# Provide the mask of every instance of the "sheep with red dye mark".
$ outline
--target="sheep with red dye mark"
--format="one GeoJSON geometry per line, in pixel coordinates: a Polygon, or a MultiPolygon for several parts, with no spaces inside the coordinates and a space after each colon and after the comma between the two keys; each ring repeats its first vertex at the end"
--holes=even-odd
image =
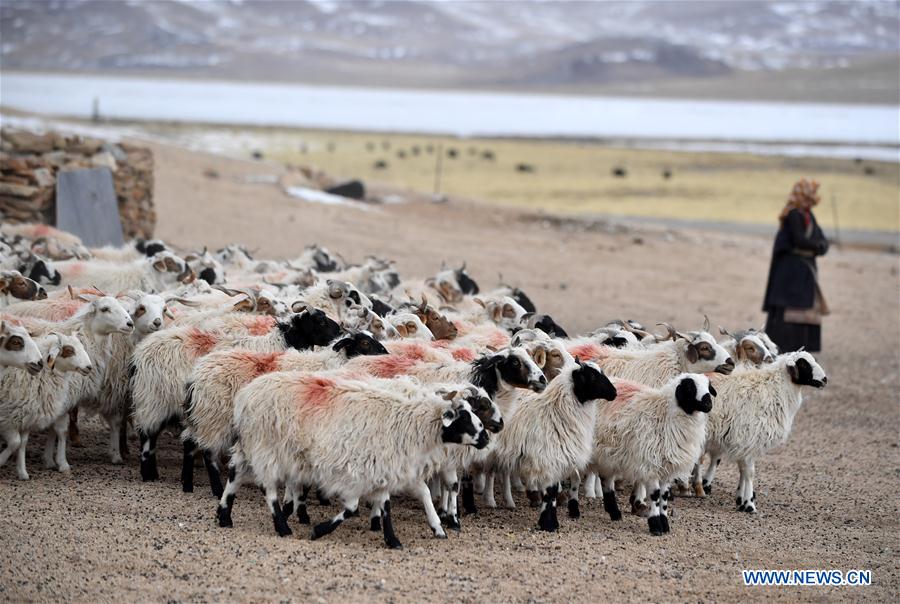
{"type": "Polygon", "coordinates": [[[339,326],[321,311],[310,310],[292,316],[288,321],[277,323],[266,335],[234,337],[215,330],[204,330],[194,326],[168,329],[148,336],[136,347],[132,357],[132,373],[133,421],[141,439],[141,473],[143,480],[149,481],[158,479],[155,451],[158,435],[168,423],[181,421],[183,415],[184,385],[194,365],[199,359],[217,348],[243,348],[260,352],[276,352],[294,348],[300,350],[326,345],[339,334],[339,326]]]}
{"type": "MultiPolygon", "coordinates": [[[[614,402],[600,405],[594,427],[590,468],[601,477],[604,507],[612,520],[621,520],[621,515],[615,497],[615,482],[624,479],[642,485],[650,492],[648,524],[651,534],[658,535],[669,532],[668,511],[671,481],[689,471],[701,453],[706,434],[707,416],[712,408],[716,390],[705,375],[684,373],[673,378],[661,387],[650,387],[624,381],[615,382],[620,394],[614,402]]],[[[577,499],[570,494],[570,514],[578,515],[577,499]]],[[[577,484],[572,489],[577,494],[577,484]]]]}
{"type": "MultiPolygon", "coordinates": [[[[193,489],[193,453],[198,449],[203,452],[208,468],[213,469],[215,460],[227,453],[235,440],[232,425],[234,396],[239,389],[261,375],[278,371],[319,371],[341,368],[349,358],[366,355],[387,355],[387,350],[368,333],[358,333],[343,337],[327,348],[315,351],[290,349],[286,351],[256,352],[240,348],[215,351],[198,360],[187,380],[184,418],[185,428],[181,436],[184,446],[182,476],[183,490],[190,493],[193,489]]],[[[209,475],[213,494],[221,497],[222,489],[217,471],[209,475]]]]}
{"type": "Polygon", "coordinates": [[[466,402],[444,400],[425,385],[413,397],[381,383],[299,372],[281,372],[261,376],[240,390],[235,398],[234,423],[238,438],[232,454],[231,475],[218,509],[219,525],[230,526],[231,510],[237,487],[250,470],[263,488],[276,531],[281,537],[291,533],[278,500],[277,489],[279,483],[293,485],[316,484],[321,491],[340,500],[342,511],[330,520],[313,526],[312,539],[318,539],[333,531],[357,510],[361,498],[366,498],[383,511],[381,522],[386,545],[393,548],[402,547],[393,530],[389,496],[423,480],[423,473],[432,458],[447,442],[484,448],[490,440],[481,422],[466,402]]]}

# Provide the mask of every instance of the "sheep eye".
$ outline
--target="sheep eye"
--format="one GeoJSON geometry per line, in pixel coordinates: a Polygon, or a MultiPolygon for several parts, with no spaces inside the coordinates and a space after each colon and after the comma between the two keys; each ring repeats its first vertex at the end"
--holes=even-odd
{"type": "Polygon", "coordinates": [[[514,357],[511,361],[511,365],[514,367],[520,366],[519,365],[519,360],[515,358],[514,357]]]}
{"type": "Polygon", "coordinates": [[[19,336],[11,336],[7,342],[5,348],[10,351],[18,351],[24,349],[24,340],[19,336]]]}
{"type": "Polygon", "coordinates": [[[110,312],[110,308],[108,307],[103,307],[105,308],[101,308],[101,312],[107,313],[110,312]]]}
{"type": "Polygon", "coordinates": [[[64,345],[61,351],[61,357],[68,358],[75,355],[75,351],[73,347],[69,345],[64,345]]]}
{"type": "Polygon", "coordinates": [[[144,315],[146,311],[145,307],[141,304],[136,310],[133,317],[138,318],[144,315]]]}

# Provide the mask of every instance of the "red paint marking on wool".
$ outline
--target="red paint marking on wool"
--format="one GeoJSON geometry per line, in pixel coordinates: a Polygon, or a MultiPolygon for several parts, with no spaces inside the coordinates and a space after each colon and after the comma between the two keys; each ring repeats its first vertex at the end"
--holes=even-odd
{"type": "Polygon", "coordinates": [[[432,347],[442,349],[446,349],[450,347],[453,342],[449,340],[436,340],[430,343],[432,347]]]}
{"type": "Polygon", "coordinates": [[[59,305],[55,305],[52,307],[52,316],[50,320],[57,321],[62,321],[70,318],[76,314],[81,309],[85,302],[78,300],[69,300],[65,301],[61,301],[59,305]]]}
{"type": "Polygon", "coordinates": [[[85,271],[85,264],[80,262],[70,264],[65,270],[66,277],[70,278],[75,277],[82,275],[85,271]]]}
{"type": "Polygon", "coordinates": [[[453,321],[452,323],[457,330],[457,338],[468,334],[471,330],[473,326],[472,324],[467,322],[461,321],[453,321]]]}
{"type": "Polygon", "coordinates": [[[593,360],[600,357],[601,353],[601,347],[598,345],[590,342],[570,347],[569,351],[572,355],[582,360],[593,360]]]}
{"type": "Polygon", "coordinates": [[[192,328],[188,333],[186,337],[185,346],[188,353],[195,357],[206,355],[215,347],[219,340],[217,334],[210,332],[203,331],[197,328],[192,328]]]}
{"type": "Polygon", "coordinates": [[[382,378],[391,378],[403,375],[412,367],[418,363],[421,359],[410,356],[390,354],[388,355],[380,355],[372,358],[370,362],[370,368],[372,375],[382,378]]]}
{"type": "Polygon", "coordinates": [[[476,354],[474,350],[470,348],[459,348],[452,351],[452,356],[455,360],[459,361],[470,362],[474,360],[476,356],[476,354]]]}
{"type": "Polygon", "coordinates": [[[323,406],[329,403],[332,391],[335,385],[334,381],[327,378],[316,376],[303,379],[302,393],[303,392],[302,402],[307,405],[316,406],[323,406]]]}
{"type": "Polygon", "coordinates": [[[275,324],[275,318],[267,315],[257,315],[249,318],[245,323],[248,333],[253,336],[260,336],[268,334],[271,331],[275,324]]]}
{"type": "Polygon", "coordinates": [[[499,349],[508,346],[510,338],[503,330],[497,330],[490,334],[488,344],[493,347],[499,349]]]}
{"type": "Polygon", "coordinates": [[[648,389],[648,386],[632,381],[615,379],[614,383],[617,393],[616,400],[624,403],[630,401],[635,395],[648,389]]]}
{"type": "Polygon", "coordinates": [[[48,236],[53,235],[57,232],[56,229],[44,224],[39,224],[34,226],[33,233],[35,237],[44,237],[48,236]]]}

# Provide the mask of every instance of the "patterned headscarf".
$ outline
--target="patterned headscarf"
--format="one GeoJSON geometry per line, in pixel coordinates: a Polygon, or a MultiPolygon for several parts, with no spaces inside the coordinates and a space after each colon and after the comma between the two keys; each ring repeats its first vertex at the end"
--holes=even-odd
{"type": "Polygon", "coordinates": [[[803,178],[794,184],[786,204],[779,215],[780,222],[783,223],[788,214],[792,209],[796,209],[807,212],[820,201],[820,197],[818,193],[819,183],[814,180],[809,180],[803,178]]]}

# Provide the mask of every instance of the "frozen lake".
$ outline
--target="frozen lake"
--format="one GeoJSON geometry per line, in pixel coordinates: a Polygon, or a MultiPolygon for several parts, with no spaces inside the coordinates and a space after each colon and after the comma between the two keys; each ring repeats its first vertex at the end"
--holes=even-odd
{"type": "Polygon", "coordinates": [[[894,106],[712,101],[381,89],[274,84],[5,73],[0,78],[0,101],[5,106],[38,113],[89,118],[94,97],[99,99],[102,116],[109,118],[404,132],[460,135],[599,138],[668,141],[709,141],[751,143],[775,142],[796,144],[796,148],[808,148],[810,143],[829,143],[827,155],[866,156],[897,161],[900,138],[900,109],[894,106]]]}

